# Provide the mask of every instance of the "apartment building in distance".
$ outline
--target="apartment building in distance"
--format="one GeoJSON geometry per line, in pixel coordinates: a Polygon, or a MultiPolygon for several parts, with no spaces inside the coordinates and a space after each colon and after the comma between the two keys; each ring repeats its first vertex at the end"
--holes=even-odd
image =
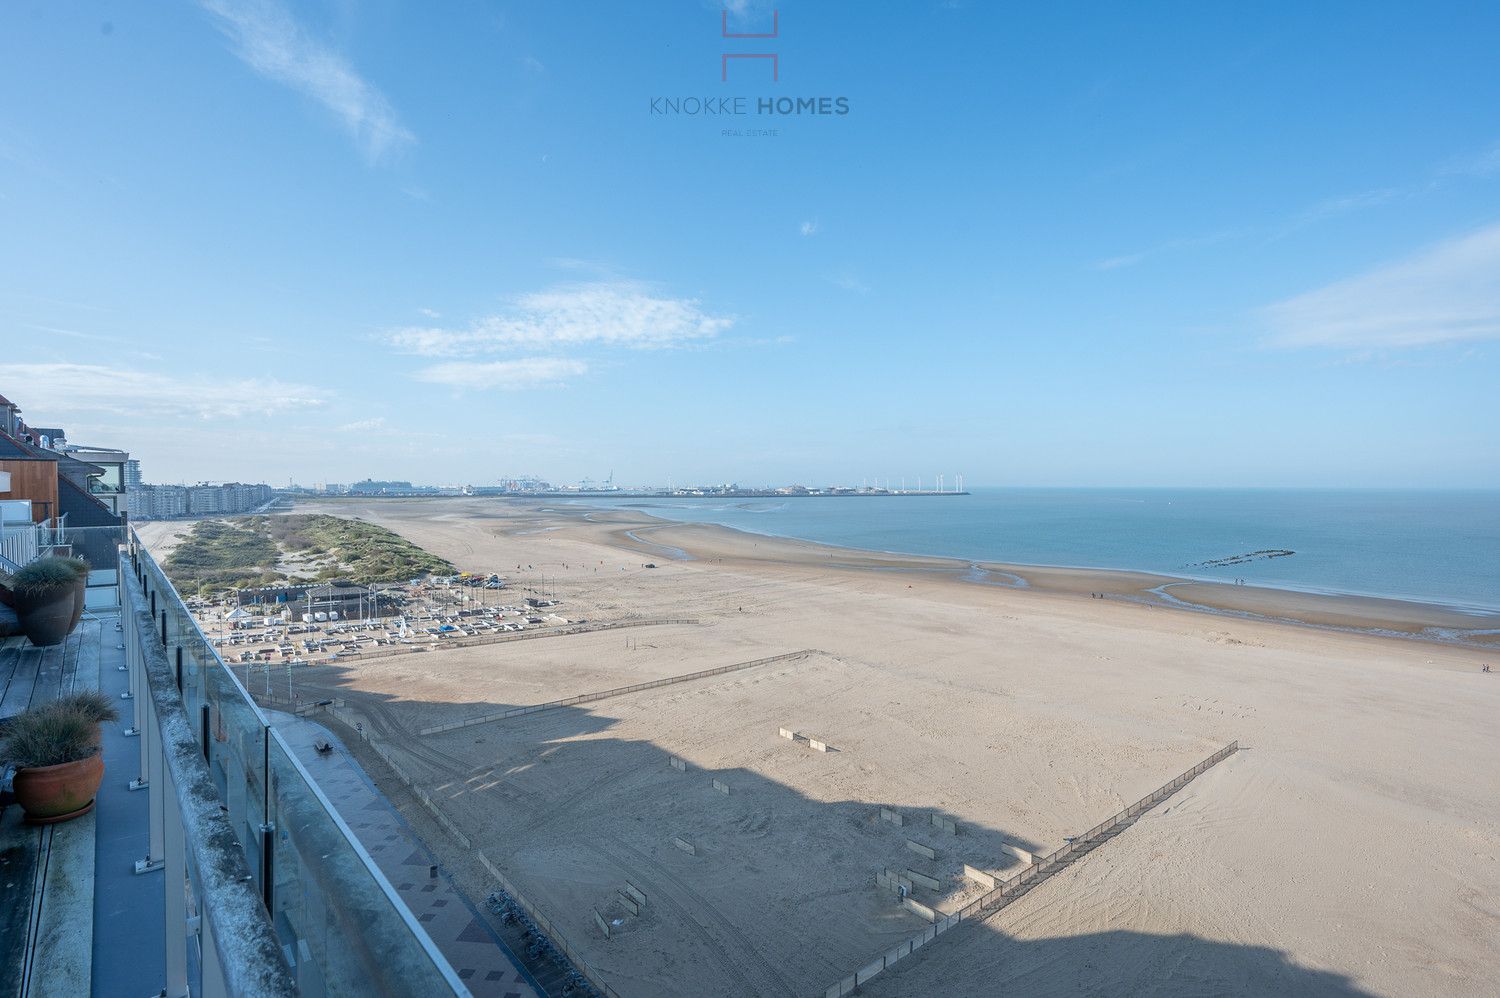
{"type": "Polygon", "coordinates": [[[265,484],[236,483],[219,484],[203,483],[188,486],[142,484],[126,491],[127,505],[131,518],[138,520],[167,519],[176,517],[248,513],[264,506],[275,498],[275,490],[265,484]]]}

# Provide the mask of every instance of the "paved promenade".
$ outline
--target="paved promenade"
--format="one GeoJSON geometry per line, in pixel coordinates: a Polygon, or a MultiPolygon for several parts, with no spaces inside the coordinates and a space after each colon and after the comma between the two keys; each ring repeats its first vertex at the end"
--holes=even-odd
{"type": "Polygon", "coordinates": [[[323,726],[276,711],[266,712],[396,890],[476,998],[544,998],[544,993],[485,921],[460,894],[432,854],[348,754],[342,743],[323,726]],[[321,736],[335,747],[331,753],[319,756],[312,744],[321,736]]]}

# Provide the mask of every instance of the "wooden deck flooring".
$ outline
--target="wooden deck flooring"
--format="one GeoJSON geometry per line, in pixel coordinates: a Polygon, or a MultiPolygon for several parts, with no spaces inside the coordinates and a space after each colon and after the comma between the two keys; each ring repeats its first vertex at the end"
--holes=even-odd
{"type": "MultiPolygon", "coordinates": [[[[62,825],[40,827],[24,826],[19,806],[0,804],[0,998],[32,994],[36,971],[43,980],[62,981],[60,993],[88,994],[92,961],[92,918],[94,882],[95,820],[93,813],[62,825]]],[[[10,719],[32,706],[47,703],[66,692],[97,686],[103,625],[90,615],[61,645],[39,649],[20,636],[0,640],[0,732],[10,719]]]]}
{"type": "Polygon", "coordinates": [[[91,660],[97,659],[100,628],[97,621],[85,619],[62,644],[46,648],[34,647],[25,637],[17,636],[0,640],[0,730],[10,718],[21,713],[34,703],[41,704],[55,699],[60,693],[72,690],[81,656],[88,652],[91,660]]]}

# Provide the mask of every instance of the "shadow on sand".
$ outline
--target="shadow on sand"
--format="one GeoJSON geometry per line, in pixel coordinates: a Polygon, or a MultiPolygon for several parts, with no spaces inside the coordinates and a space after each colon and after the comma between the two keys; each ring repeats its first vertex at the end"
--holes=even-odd
{"type": "MultiPolygon", "coordinates": [[[[615,701],[554,709],[423,738],[412,733],[435,720],[482,715],[521,705],[491,702],[444,703],[352,690],[348,666],[332,664],[299,669],[296,682],[300,703],[340,698],[458,827],[537,904],[623,997],[679,995],[817,995],[926,925],[874,882],[879,869],[915,870],[942,880],[943,890],[913,889],[915,900],[952,911],[964,862],[1007,878],[1020,867],[998,849],[1002,841],[1036,852],[1046,847],[1002,828],[963,821],[957,837],[930,823],[932,810],[889,799],[819,800],[748,768],[673,769],[668,751],[651,741],[610,736],[622,720],[608,713],[615,701]],[[623,915],[617,891],[626,879],[652,899],[639,916],[624,917],[610,940],[593,928],[591,911],[623,915]],[[936,861],[909,849],[908,838],[938,851],[936,861]],[[901,812],[901,828],[880,818],[881,807],[901,812]],[[727,796],[712,786],[715,779],[731,788],[727,796]]],[[[975,995],[1359,996],[1367,994],[1343,975],[1299,967],[1277,949],[1123,930],[1027,941],[1007,934],[1004,910],[986,922],[966,923],[861,988],[868,995],[975,995]]],[[[447,867],[466,867],[466,851],[440,832],[428,842],[447,867]]],[[[735,674],[629,696],[674,695],[744,676],[735,674]]],[[[1067,901],[1068,877],[1039,886],[1046,903],[1067,901]]],[[[358,750],[360,738],[333,718],[313,712],[308,719],[328,723],[358,750]]],[[[418,827],[430,827],[421,808],[392,786],[392,797],[405,798],[418,827]]],[[[476,903],[496,885],[469,880],[464,887],[476,903]]],[[[1129,831],[1104,850],[1130,849],[1129,831]]],[[[364,751],[371,774],[388,771],[364,751]]],[[[265,684],[258,677],[246,685],[259,695],[265,684]]],[[[807,752],[781,740],[776,749],[807,752]]]]}

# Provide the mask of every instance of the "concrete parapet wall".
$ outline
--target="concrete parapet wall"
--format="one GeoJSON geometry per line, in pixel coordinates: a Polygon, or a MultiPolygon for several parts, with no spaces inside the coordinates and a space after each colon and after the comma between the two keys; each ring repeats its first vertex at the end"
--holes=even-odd
{"type": "Polygon", "coordinates": [[[639,906],[644,907],[647,903],[647,898],[645,894],[628,881],[626,881],[622,889],[622,893],[632,898],[639,906]]]}
{"type": "Polygon", "coordinates": [[[681,772],[685,772],[686,766],[685,762],[679,758],[673,756],[668,760],[671,767],[681,772]]]}
{"type": "MultiPolygon", "coordinates": [[[[930,922],[937,922],[938,914],[931,908],[908,897],[902,899],[902,906],[930,922]]],[[[909,942],[905,944],[907,954],[914,946],[909,942]]]]}
{"type": "Polygon", "coordinates": [[[640,907],[635,900],[622,891],[617,895],[620,902],[630,913],[638,916],[640,912],[640,907]]]}
{"type": "Polygon", "coordinates": [[[913,882],[933,890],[938,890],[941,886],[940,881],[917,871],[909,869],[904,871],[905,875],[913,882]]]}
{"type": "Polygon", "coordinates": [[[712,784],[713,788],[727,797],[731,793],[730,786],[726,783],[717,779],[713,779],[712,784]]]}
{"type": "Polygon", "coordinates": [[[1024,865],[1031,865],[1034,861],[1033,854],[1029,851],[1013,844],[1009,842],[1002,842],[1000,849],[1006,853],[1014,856],[1020,860],[1024,865]]]}
{"type": "Polygon", "coordinates": [[[966,864],[963,867],[964,876],[989,889],[993,890],[996,886],[997,882],[997,878],[990,874],[973,867],[966,864]]]}
{"type": "Polygon", "coordinates": [[[957,823],[938,814],[934,813],[930,818],[931,824],[935,827],[951,835],[956,835],[958,831],[957,823]]]}
{"type": "Polygon", "coordinates": [[[817,751],[826,753],[828,750],[828,745],[821,740],[809,738],[808,743],[810,747],[817,751]]]}
{"type": "Polygon", "coordinates": [[[595,923],[606,939],[610,937],[610,928],[609,924],[596,909],[592,912],[595,923]]]}
{"type": "Polygon", "coordinates": [[[676,847],[690,855],[696,855],[696,849],[694,845],[684,838],[679,836],[674,838],[673,842],[676,847]]]}
{"type": "Polygon", "coordinates": [[[898,826],[904,825],[904,819],[900,813],[887,808],[882,807],[880,810],[880,816],[882,820],[887,821],[898,826]]]}
{"type": "Polygon", "coordinates": [[[905,843],[907,849],[929,859],[936,859],[936,851],[930,847],[906,838],[905,843]]]}
{"type": "Polygon", "coordinates": [[[795,732],[786,728],[779,728],[779,735],[783,738],[795,741],[797,736],[795,732]]]}

